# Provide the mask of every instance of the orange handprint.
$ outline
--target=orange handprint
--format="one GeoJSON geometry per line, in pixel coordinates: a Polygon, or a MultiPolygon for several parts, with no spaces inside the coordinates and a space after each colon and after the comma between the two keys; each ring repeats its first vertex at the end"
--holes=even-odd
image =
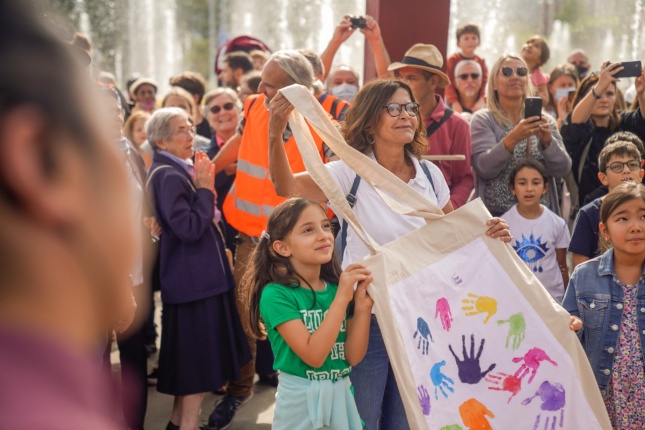
{"type": "Polygon", "coordinates": [[[491,430],[492,428],[486,417],[494,418],[495,416],[487,407],[474,398],[471,398],[460,405],[459,410],[462,420],[467,429],[472,430],[491,430]]]}

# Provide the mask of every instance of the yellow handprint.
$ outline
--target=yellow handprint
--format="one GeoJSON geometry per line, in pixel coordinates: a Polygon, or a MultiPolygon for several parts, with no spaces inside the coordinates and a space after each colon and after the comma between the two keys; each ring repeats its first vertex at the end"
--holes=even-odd
{"type": "Polygon", "coordinates": [[[469,293],[467,298],[462,300],[463,305],[461,309],[465,312],[466,316],[472,316],[484,313],[488,314],[484,320],[486,324],[492,316],[497,313],[497,302],[493,297],[479,296],[469,293]]]}

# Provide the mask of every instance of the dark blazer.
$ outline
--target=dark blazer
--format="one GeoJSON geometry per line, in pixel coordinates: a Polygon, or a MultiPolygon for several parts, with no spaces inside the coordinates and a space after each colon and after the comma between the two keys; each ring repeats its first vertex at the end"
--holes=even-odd
{"type": "Polygon", "coordinates": [[[215,199],[213,193],[205,189],[194,190],[190,176],[182,166],[163,154],[155,153],[149,175],[164,164],[171,167],[162,168],[155,172],[148,185],[149,192],[156,217],[163,231],[159,243],[159,271],[162,301],[169,304],[185,303],[213,296],[227,291],[235,287],[221,237],[213,223],[215,199]]]}

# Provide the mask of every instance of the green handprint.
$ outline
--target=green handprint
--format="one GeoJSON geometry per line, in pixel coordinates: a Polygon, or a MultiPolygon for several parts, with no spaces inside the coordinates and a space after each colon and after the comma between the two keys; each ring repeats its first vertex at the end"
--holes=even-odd
{"type": "Polygon", "coordinates": [[[463,305],[461,309],[465,312],[466,316],[472,316],[484,313],[487,315],[483,322],[487,323],[492,316],[497,312],[497,300],[491,297],[479,296],[469,293],[467,298],[462,300],[463,305]]]}
{"type": "Polygon", "coordinates": [[[501,325],[507,323],[511,324],[510,325],[506,340],[506,348],[508,348],[510,339],[513,338],[512,349],[517,350],[520,346],[521,342],[525,339],[525,334],[526,324],[522,312],[511,315],[508,320],[498,320],[496,324],[501,325]]]}
{"type": "Polygon", "coordinates": [[[460,425],[456,424],[451,424],[453,425],[448,425],[441,428],[440,430],[463,430],[463,429],[460,425]]]}

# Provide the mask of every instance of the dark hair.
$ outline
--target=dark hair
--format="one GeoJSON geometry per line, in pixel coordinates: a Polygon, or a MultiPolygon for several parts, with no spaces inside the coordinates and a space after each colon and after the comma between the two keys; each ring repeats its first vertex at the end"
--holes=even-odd
{"type": "MultiPolygon", "coordinates": [[[[557,79],[563,76],[567,76],[573,79],[576,90],[580,83],[580,80],[577,72],[574,66],[568,63],[558,65],[551,70],[550,75],[550,79],[548,85],[553,85],[557,79]]],[[[549,105],[555,108],[556,102],[549,91],[549,105]]]]}
{"type": "MultiPolygon", "coordinates": [[[[371,145],[368,138],[370,131],[379,125],[384,106],[398,89],[403,89],[407,91],[412,102],[416,101],[410,87],[402,81],[386,79],[377,79],[366,84],[358,92],[352,105],[347,111],[342,127],[342,132],[347,143],[360,152],[367,153],[371,152],[371,145]]],[[[417,114],[418,125],[413,140],[404,146],[406,150],[419,157],[427,151],[427,142],[425,130],[422,118],[417,114]]]]}
{"type": "Polygon", "coordinates": [[[241,51],[236,51],[229,54],[225,56],[224,62],[233,70],[243,69],[244,73],[254,70],[252,59],[249,54],[241,51]]]}
{"type": "Polygon", "coordinates": [[[189,71],[186,71],[178,75],[170,78],[169,83],[172,86],[176,86],[184,89],[192,95],[198,95],[199,97],[196,103],[201,103],[203,97],[206,89],[206,83],[202,75],[198,73],[189,71]]]}
{"type": "MultiPolygon", "coordinates": [[[[588,76],[583,79],[579,86],[574,98],[572,106],[573,111],[578,104],[591,90],[594,85],[598,82],[599,78],[597,73],[593,72],[588,76]]],[[[620,121],[620,116],[617,108],[617,104],[615,103],[611,114],[610,115],[609,129],[611,131],[615,130],[618,125],[620,121]]],[[[613,82],[610,84],[613,85],[615,91],[619,90],[613,82]]]]}
{"type": "Polygon", "coordinates": [[[628,141],[618,141],[605,146],[599,154],[598,161],[599,172],[605,172],[610,159],[614,156],[632,156],[637,160],[641,160],[641,154],[636,145],[628,141]]]}
{"type": "Polygon", "coordinates": [[[241,79],[241,84],[246,83],[249,88],[254,94],[258,94],[258,89],[261,82],[261,72],[257,71],[251,71],[243,75],[241,79]]]}
{"type": "Polygon", "coordinates": [[[548,45],[546,41],[542,36],[538,35],[534,35],[527,40],[527,42],[538,42],[541,51],[540,58],[540,66],[548,62],[550,55],[550,50],[548,45]]]}
{"type": "Polygon", "coordinates": [[[456,37],[458,42],[460,40],[459,39],[462,35],[467,34],[472,34],[476,35],[479,39],[481,39],[480,34],[480,30],[478,25],[474,23],[467,23],[457,27],[456,32],[456,37]]]}
{"type": "Polygon", "coordinates": [[[605,146],[613,143],[620,142],[629,142],[635,145],[640,153],[641,157],[645,157],[645,147],[642,140],[635,134],[631,132],[627,131],[618,131],[610,136],[605,142],[605,146]]]}
{"type": "Polygon", "coordinates": [[[510,173],[509,180],[509,184],[512,189],[515,183],[515,179],[520,170],[524,168],[529,168],[537,171],[543,178],[544,183],[547,188],[550,178],[550,177],[544,165],[540,162],[534,159],[528,158],[519,160],[514,166],[510,173]]]}
{"type": "MultiPolygon", "coordinates": [[[[310,206],[317,206],[325,213],[318,203],[311,200],[300,198],[290,198],[278,206],[268,218],[266,232],[269,237],[262,237],[251,257],[250,266],[247,270],[242,281],[242,291],[248,291],[249,317],[251,333],[256,337],[262,338],[266,335],[259,308],[261,294],[266,285],[270,283],[276,283],[289,287],[301,285],[302,280],[288,258],[277,254],[272,248],[274,241],[283,240],[291,233],[303,211],[310,206]]],[[[340,265],[334,251],[331,260],[321,266],[321,279],[329,283],[338,284],[341,272],[340,265]]],[[[314,306],[316,301],[316,296],[312,286],[305,282],[312,292],[314,306]]]]}
{"type": "Polygon", "coordinates": [[[643,184],[634,182],[627,182],[621,184],[608,193],[604,199],[600,208],[600,220],[606,227],[608,219],[611,215],[618,207],[627,202],[635,199],[639,199],[645,202],[645,187],[643,184]]]}

